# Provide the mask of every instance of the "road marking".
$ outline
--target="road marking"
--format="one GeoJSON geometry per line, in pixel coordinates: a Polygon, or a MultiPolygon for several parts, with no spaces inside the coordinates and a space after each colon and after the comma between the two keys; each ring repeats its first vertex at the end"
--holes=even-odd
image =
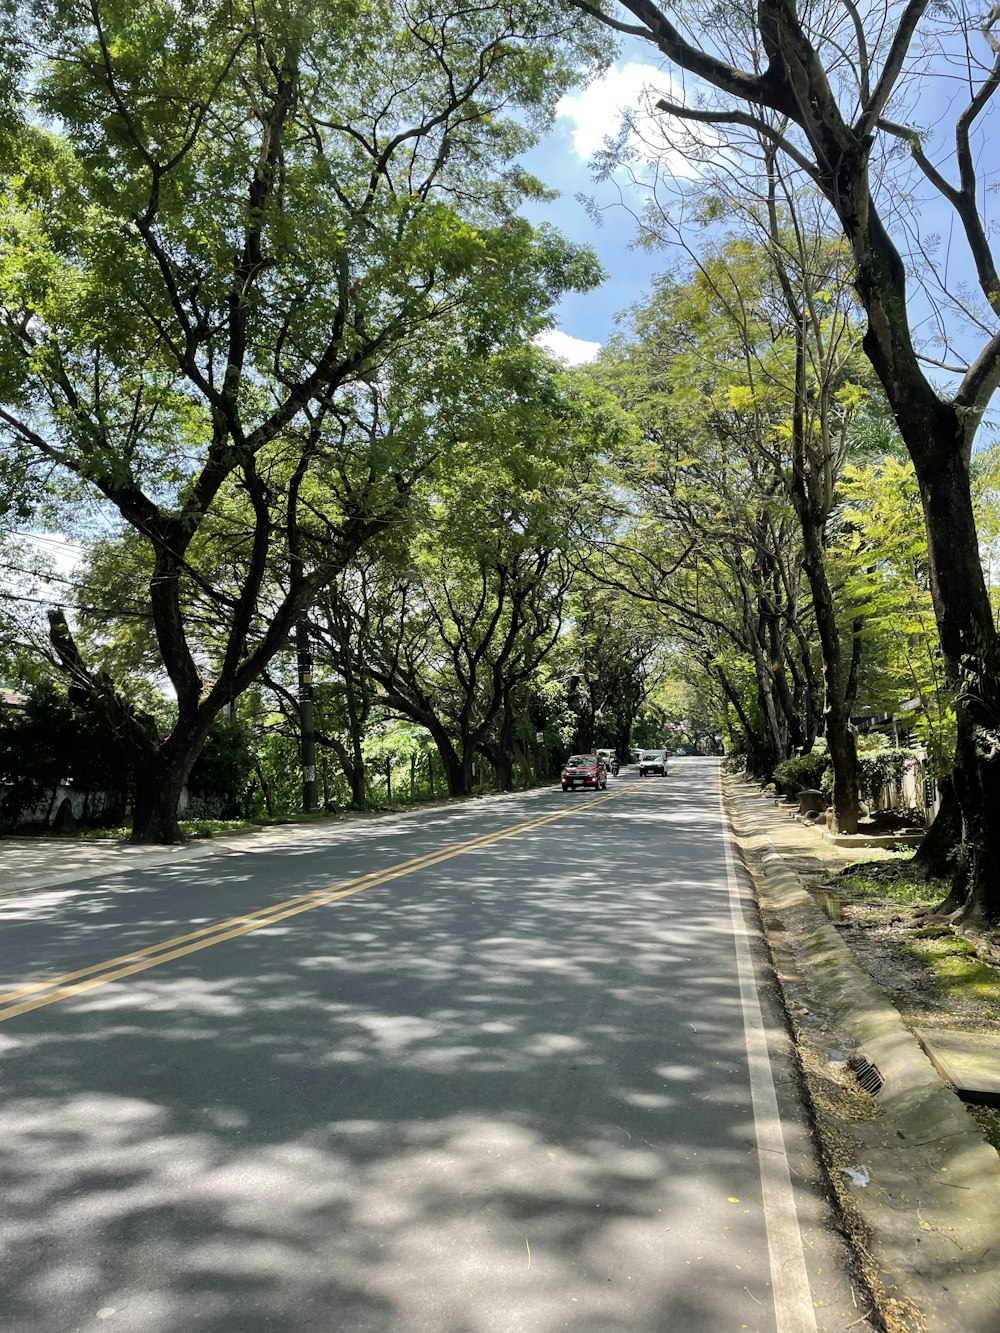
{"type": "Polygon", "coordinates": [[[474,850],[520,834],[638,790],[633,785],[490,833],[479,835],[377,871],[337,883],[211,925],[84,968],[28,984],[0,995],[0,1022],[127,977],[212,946],[259,930],[288,918],[341,900],[369,888],[375,887],[474,850]]]}
{"type": "Polygon", "coordinates": [[[732,851],[732,839],[723,803],[720,770],[719,801],[736,957],[762,1193],[762,1203],[768,1244],[776,1333],[816,1333],[817,1326],[805,1262],[804,1247],[798,1219],[767,1042],[766,1033],[732,851]]]}

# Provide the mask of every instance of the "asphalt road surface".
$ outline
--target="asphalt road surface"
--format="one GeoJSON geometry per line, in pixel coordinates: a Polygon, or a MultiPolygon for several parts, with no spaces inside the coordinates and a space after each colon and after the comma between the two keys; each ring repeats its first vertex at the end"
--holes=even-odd
{"type": "Polygon", "coordinates": [[[268,833],[197,861],[0,898],[0,1153],[2,1157],[0,1329],[13,1333],[556,1333],[730,1333],[808,1333],[863,1327],[864,1307],[846,1271],[824,1199],[750,896],[736,865],[720,808],[717,760],[677,759],[665,780],[625,771],[603,793],[562,793],[558,787],[384,818],[268,833]]]}

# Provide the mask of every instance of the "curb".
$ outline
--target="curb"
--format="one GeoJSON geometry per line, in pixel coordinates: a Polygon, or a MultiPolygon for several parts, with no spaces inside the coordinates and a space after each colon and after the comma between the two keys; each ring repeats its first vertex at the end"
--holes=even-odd
{"type": "MultiPolygon", "coordinates": [[[[918,846],[923,839],[923,832],[890,833],[862,833],[848,834],[834,833],[819,821],[811,822],[801,818],[800,813],[790,804],[776,804],[774,808],[784,816],[814,830],[823,839],[838,847],[863,851],[867,849],[905,848],[918,846]]],[[[753,788],[753,795],[758,795],[757,789],[753,788]]]]}
{"type": "Polygon", "coordinates": [[[923,833],[909,834],[862,835],[854,834],[839,834],[820,829],[820,835],[835,846],[848,849],[855,848],[859,850],[874,849],[912,848],[918,846],[923,839],[923,833]]]}
{"type": "MultiPolygon", "coordinates": [[[[871,1179],[867,1188],[850,1182],[841,1167],[831,1166],[837,1189],[860,1220],[865,1233],[865,1271],[881,1305],[910,1321],[903,1326],[935,1333],[997,1333],[1000,1322],[1000,1156],[984,1139],[957,1095],[944,1083],[899,1013],[858,962],[774,844],[753,787],[741,792],[732,780],[724,783],[728,812],[743,826],[735,831],[739,845],[753,853],[758,866],[748,864],[768,931],[783,931],[801,978],[818,1004],[880,1074],[884,1084],[875,1097],[878,1113],[874,1121],[837,1124],[841,1158],[845,1130],[871,1179]]],[[[829,1118],[814,1104],[813,1115],[821,1136],[831,1128],[829,1118]]],[[[779,977],[791,1021],[796,1019],[783,980],[779,977]]],[[[824,1142],[826,1156],[832,1158],[831,1145],[824,1142]]]]}

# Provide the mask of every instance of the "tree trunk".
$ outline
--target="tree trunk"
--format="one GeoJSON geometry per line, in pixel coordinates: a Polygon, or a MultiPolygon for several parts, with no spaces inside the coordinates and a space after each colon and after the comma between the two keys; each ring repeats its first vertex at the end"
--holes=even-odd
{"type": "Polygon", "coordinates": [[[512,790],[514,786],[514,756],[512,750],[506,748],[501,741],[484,742],[480,748],[480,752],[485,756],[493,767],[495,783],[498,790],[506,792],[512,790]]]}
{"type": "Polygon", "coordinates": [[[857,833],[859,810],[859,778],[855,732],[850,723],[848,704],[849,690],[841,655],[841,642],[834,598],[827,574],[825,555],[825,522],[828,511],[823,500],[817,500],[817,493],[822,494],[821,461],[811,437],[806,411],[805,344],[804,317],[796,310],[789,292],[789,307],[796,315],[796,361],[791,496],[802,531],[804,567],[812,599],[823,666],[825,690],[824,717],[825,733],[833,769],[833,831],[845,834],[857,833]]]}
{"type": "Polygon", "coordinates": [[[133,825],[130,841],[138,843],[175,843],[183,840],[178,820],[179,799],[192,769],[203,749],[214,715],[199,709],[182,721],[178,720],[172,733],[158,746],[150,750],[136,766],[133,825]]]}
{"type": "Polygon", "coordinates": [[[460,753],[444,733],[436,734],[432,732],[441,758],[449,793],[452,797],[467,796],[471,794],[474,778],[473,770],[474,764],[474,751],[471,745],[466,745],[460,753]]]}
{"type": "Polygon", "coordinates": [[[784,666],[777,654],[777,648],[773,659],[776,664],[773,674],[775,698],[780,707],[784,722],[784,730],[787,737],[786,746],[790,752],[805,749],[806,739],[801,712],[797,706],[795,698],[790,689],[784,666]]]}
{"type": "Polygon", "coordinates": [[[366,810],[368,803],[368,786],[364,760],[359,747],[357,747],[354,754],[353,760],[348,769],[347,775],[351,791],[351,803],[353,810],[366,810]]]}
{"type": "Polygon", "coordinates": [[[769,652],[758,631],[758,626],[748,623],[746,627],[748,640],[754,663],[759,709],[766,726],[766,733],[761,739],[760,749],[765,757],[765,762],[770,769],[788,755],[788,734],[783,715],[779,712],[774,679],[769,652]]]}
{"type": "MultiPolygon", "coordinates": [[[[906,312],[905,270],[873,204],[867,201],[864,212],[855,216],[834,201],[853,245],[858,267],[857,289],[870,318],[864,348],[886,392],[917,475],[924,515],[931,589],[948,686],[954,691],[958,733],[953,780],[962,814],[962,849],[960,866],[944,910],[960,909],[963,920],[994,923],[1000,920],[1000,689],[997,635],[985,581],[971,493],[969,461],[978,414],[941,398],[924,377],[912,346],[906,312]],[[863,215],[868,225],[856,225],[863,215]]],[[[865,182],[852,179],[849,193],[858,197],[865,182]]]]}
{"type": "Polygon", "coordinates": [[[367,779],[363,751],[364,729],[369,710],[353,672],[349,670],[349,674],[345,677],[349,726],[350,763],[343,766],[350,785],[352,809],[365,810],[368,804],[367,779]]]}
{"type": "Polygon", "coordinates": [[[272,817],[274,813],[273,798],[271,788],[266,778],[263,767],[260,761],[259,757],[255,757],[254,766],[264,801],[266,810],[268,817],[272,817]]]}
{"type": "Polygon", "coordinates": [[[484,747],[486,753],[493,765],[496,785],[499,790],[505,792],[512,790],[514,785],[514,720],[509,703],[505,698],[497,729],[497,738],[494,744],[484,747]]]}
{"type": "MultiPolygon", "coordinates": [[[[754,728],[743,706],[742,701],[721,667],[715,667],[714,672],[722,687],[725,696],[734,710],[742,728],[746,750],[746,769],[748,776],[764,781],[771,779],[777,759],[766,751],[764,740],[754,728]]],[[[708,671],[712,672],[713,668],[708,665],[708,671]]]]}
{"type": "Polygon", "coordinates": [[[169,844],[183,842],[183,837],[179,825],[178,806],[189,771],[198,755],[194,752],[189,759],[181,758],[171,763],[150,763],[136,775],[136,793],[130,841],[138,843],[169,844]]]}
{"type": "Polygon", "coordinates": [[[449,795],[454,797],[467,796],[471,794],[474,780],[473,767],[473,758],[471,754],[459,755],[453,751],[449,754],[442,753],[441,757],[445,772],[449,795]]]}
{"type": "Polygon", "coordinates": [[[968,470],[952,434],[948,446],[938,434],[945,428],[940,421],[906,423],[912,432],[934,432],[933,453],[923,438],[914,445],[906,428],[904,434],[913,455],[922,498],[928,542],[930,580],[947,679],[954,691],[958,734],[953,779],[962,817],[962,854],[952,891],[942,910],[960,910],[964,921],[993,924],[1000,920],[1000,668],[997,639],[983,573],[968,470]]]}
{"type": "Polygon", "coordinates": [[[953,877],[960,850],[962,834],[962,815],[953,779],[949,777],[940,782],[941,802],[937,812],[910,864],[910,871],[924,879],[953,877]]]}
{"type": "Polygon", "coordinates": [[[977,700],[974,705],[958,709],[959,733],[954,781],[962,816],[961,860],[950,894],[939,910],[960,912],[962,921],[976,925],[995,925],[1000,919],[1000,746],[996,726],[986,726],[977,714],[983,703],[977,700]]]}
{"type": "Polygon", "coordinates": [[[858,766],[855,734],[847,718],[828,709],[826,716],[827,742],[833,770],[832,806],[833,810],[833,832],[851,834],[857,833],[859,813],[858,766]]]}

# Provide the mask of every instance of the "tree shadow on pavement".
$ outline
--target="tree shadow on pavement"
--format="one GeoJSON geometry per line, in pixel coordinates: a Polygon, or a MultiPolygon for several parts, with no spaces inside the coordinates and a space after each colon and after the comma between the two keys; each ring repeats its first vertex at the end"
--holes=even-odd
{"type": "MultiPolygon", "coordinates": [[[[625,1333],[772,1327],[743,1034],[719,826],[675,792],[672,801],[641,795],[523,834],[0,1026],[5,1264],[0,1293],[6,1333],[118,1330],[163,1333],[299,1333],[303,1330],[460,1333],[625,1333]]],[[[163,893],[163,873],[145,878],[146,908],[132,923],[120,898],[59,911],[48,937],[22,934],[37,967],[57,967],[70,928],[87,954],[110,956],[191,923],[163,893]]],[[[238,854],[197,864],[199,891],[214,920],[239,902],[252,867],[238,854]]],[[[304,858],[296,889],[331,879],[304,858]]],[[[435,837],[422,825],[405,850],[415,856],[435,837]]],[[[401,847],[378,832],[390,860],[401,847]]]]}

